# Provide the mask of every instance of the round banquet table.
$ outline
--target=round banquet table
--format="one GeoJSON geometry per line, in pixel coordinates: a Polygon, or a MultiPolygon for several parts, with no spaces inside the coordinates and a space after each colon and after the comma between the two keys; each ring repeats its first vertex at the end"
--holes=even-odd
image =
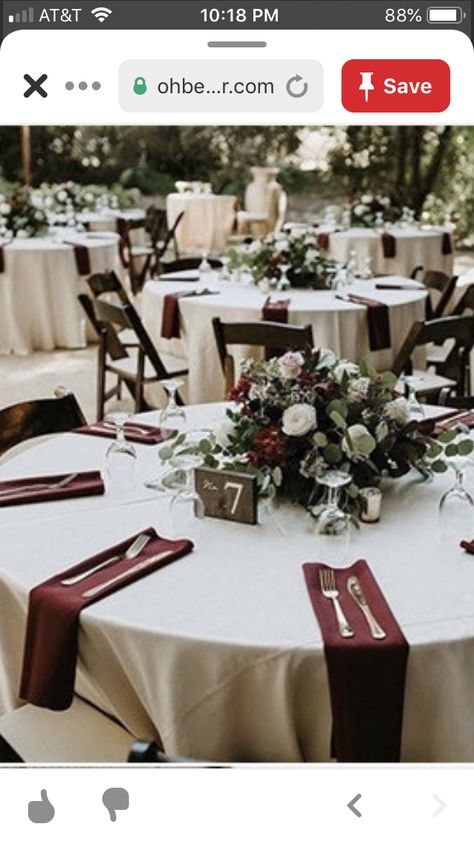
{"type": "Polygon", "coordinates": [[[80,234],[69,232],[64,234],[64,242],[54,238],[39,238],[17,239],[3,247],[5,273],[0,274],[0,354],[26,354],[39,350],[52,350],[56,348],[80,348],[86,346],[86,325],[85,316],[76,297],[81,290],[81,279],[78,272],[72,243],[87,246],[92,272],[102,272],[113,269],[120,277],[123,273],[118,250],[118,237],[115,233],[99,234],[80,234]]]}
{"type": "Polygon", "coordinates": [[[222,253],[225,249],[234,224],[235,218],[236,197],[229,195],[199,194],[184,193],[173,193],[168,195],[167,202],[168,227],[171,229],[180,213],[184,211],[184,216],[179,223],[176,233],[176,237],[178,248],[180,254],[222,253]]]}
{"type": "Polygon", "coordinates": [[[350,259],[351,251],[355,251],[358,260],[371,257],[371,268],[374,274],[410,276],[417,266],[422,266],[425,270],[438,270],[452,277],[454,261],[453,254],[443,255],[443,236],[447,231],[440,229],[429,229],[392,227],[387,232],[394,236],[396,241],[396,257],[384,258],[381,232],[366,228],[352,228],[346,231],[329,233],[329,256],[342,263],[346,263],[350,259]]]}
{"type": "MultiPolygon", "coordinates": [[[[96,603],[81,613],[77,692],[122,722],[135,737],[154,738],[159,732],[169,753],[218,761],[328,761],[331,724],[325,661],[319,629],[305,587],[301,563],[319,558],[317,539],[305,531],[303,512],[288,504],[280,507],[272,517],[262,515],[260,525],[249,526],[208,519],[192,554],[96,603]]],[[[402,759],[411,762],[474,762],[474,624],[473,595],[474,559],[456,547],[443,545],[438,534],[437,503],[453,478],[445,475],[424,483],[412,474],[385,488],[382,518],[378,525],[362,525],[350,544],[348,561],[366,557],[410,645],[404,713],[402,759]]],[[[168,499],[143,488],[142,481],[157,474],[156,449],[138,445],[137,483],[125,497],[102,496],[0,509],[1,558],[0,563],[0,714],[17,707],[28,592],[33,586],[86,557],[152,524],[163,536],[168,533],[168,499]]],[[[38,443],[0,466],[1,479],[102,466],[107,441],[69,433],[38,443]]],[[[224,414],[223,404],[188,408],[188,428],[213,426],[224,414]]],[[[466,537],[472,537],[472,524],[466,523],[466,537]]],[[[158,416],[148,414],[145,420],[155,422],[158,416]]],[[[466,481],[472,493],[472,471],[466,481]]]]}
{"type": "MultiPolygon", "coordinates": [[[[147,213],[141,208],[128,208],[130,209],[116,210],[111,209],[100,211],[84,211],[78,215],[78,222],[86,225],[88,230],[92,232],[117,232],[117,221],[120,219],[130,222],[144,221],[147,213]]],[[[130,230],[130,238],[133,245],[145,245],[145,229],[142,227],[130,230]]]]}
{"type": "MultiPolygon", "coordinates": [[[[225,321],[257,321],[262,319],[262,308],[266,298],[257,287],[218,281],[216,275],[194,284],[185,280],[167,281],[164,277],[160,280],[147,282],[143,292],[142,316],[147,329],[160,352],[185,360],[189,370],[186,399],[190,404],[222,400],[225,389],[212,326],[212,317],[218,317],[225,321]],[[181,329],[181,339],[162,339],[161,334],[163,303],[166,294],[183,291],[194,291],[208,287],[219,294],[182,298],[179,302],[181,329]]],[[[389,308],[392,348],[372,353],[369,348],[366,307],[339,300],[333,291],[292,290],[277,297],[290,298],[289,323],[299,325],[312,324],[315,346],[330,348],[340,357],[356,362],[365,356],[378,370],[388,370],[414,322],[424,319],[426,291],[408,279],[391,277],[383,281],[411,286],[409,290],[377,290],[374,281],[357,281],[347,291],[385,303],[389,308]]],[[[236,349],[236,362],[253,354],[249,348],[236,349]]],[[[187,272],[182,275],[196,275],[196,272],[187,272]]],[[[417,358],[417,364],[422,364],[423,359],[417,358]]]]}

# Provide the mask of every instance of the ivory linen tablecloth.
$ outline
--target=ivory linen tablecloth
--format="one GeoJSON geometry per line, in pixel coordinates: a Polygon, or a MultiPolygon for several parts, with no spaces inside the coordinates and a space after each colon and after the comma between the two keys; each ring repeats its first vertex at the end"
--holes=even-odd
{"type": "Polygon", "coordinates": [[[180,254],[195,254],[208,253],[221,254],[225,249],[235,221],[235,213],[236,197],[231,195],[198,194],[186,193],[182,194],[174,193],[167,196],[167,205],[168,223],[169,229],[173,226],[179,214],[184,210],[184,215],[176,231],[176,238],[180,254]]]}
{"type": "MultiPolygon", "coordinates": [[[[185,359],[189,368],[188,387],[188,402],[197,403],[222,400],[224,396],[224,383],[212,326],[212,318],[216,316],[225,321],[257,321],[262,319],[262,310],[267,294],[263,295],[256,287],[209,280],[213,289],[219,290],[220,294],[209,296],[182,298],[179,303],[181,318],[181,338],[168,340],[161,337],[163,299],[169,292],[190,291],[191,283],[168,282],[164,279],[148,282],[143,290],[142,316],[147,329],[160,352],[185,359]]],[[[339,300],[333,291],[290,290],[279,297],[290,298],[288,323],[300,325],[312,324],[315,346],[331,348],[338,356],[357,362],[364,356],[378,369],[385,370],[391,367],[396,355],[414,322],[424,319],[426,292],[413,283],[413,290],[377,290],[373,281],[359,281],[340,293],[347,291],[380,301],[389,307],[392,348],[374,353],[369,350],[367,310],[364,306],[339,300]]],[[[236,361],[252,354],[249,348],[236,349],[236,361]]],[[[384,278],[384,282],[411,284],[406,278],[384,278]]],[[[208,287],[210,283],[205,279],[202,283],[193,285],[192,290],[208,287]]]]}
{"type": "Polygon", "coordinates": [[[91,272],[115,271],[120,275],[122,271],[119,255],[117,234],[90,235],[64,231],[62,235],[68,244],[53,238],[17,239],[4,247],[5,272],[0,275],[0,354],[12,353],[25,355],[36,350],[52,350],[56,348],[80,348],[86,346],[86,318],[76,298],[82,287],[71,242],[86,246],[89,252],[91,272]]]}
{"type": "MultiPolygon", "coordinates": [[[[304,562],[321,559],[317,539],[306,532],[303,512],[285,505],[272,518],[262,514],[260,525],[253,527],[207,519],[194,553],[83,611],[81,619],[78,692],[117,718],[136,736],[151,738],[159,731],[169,752],[217,761],[328,761],[331,724],[326,669],[320,634],[308,597],[301,567],[304,562]]],[[[453,478],[447,475],[423,484],[412,474],[385,490],[382,520],[378,525],[362,526],[350,545],[347,563],[361,557],[368,561],[410,645],[403,731],[402,760],[409,762],[474,761],[474,563],[472,557],[438,539],[437,503],[453,478]]],[[[144,490],[140,481],[156,473],[157,458],[151,448],[138,446],[138,484],[121,500],[110,496],[16,508],[11,518],[0,512],[0,713],[17,707],[28,591],[42,580],[151,524],[165,536],[168,530],[168,500],[144,490]]],[[[97,439],[66,434],[33,447],[0,467],[0,478],[37,472],[70,470],[98,465],[108,444],[97,439]]],[[[222,405],[188,408],[189,427],[207,427],[223,415],[222,405]]],[[[466,537],[473,537],[472,524],[466,523],[466,537]]],[[[473,490],[472,473],[467,486],[473,490]]]]}

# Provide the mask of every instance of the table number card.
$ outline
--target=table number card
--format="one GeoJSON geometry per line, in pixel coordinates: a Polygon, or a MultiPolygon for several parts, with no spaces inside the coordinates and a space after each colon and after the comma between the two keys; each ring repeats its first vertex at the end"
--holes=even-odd
{"type": "Polygon", "coordinates": [[[246,474],[200,467],[195,470],[195,483],[196,489],[203,502],[206,516],[253,525],[257,523],[257,482],[255,477],[246,474]]]}

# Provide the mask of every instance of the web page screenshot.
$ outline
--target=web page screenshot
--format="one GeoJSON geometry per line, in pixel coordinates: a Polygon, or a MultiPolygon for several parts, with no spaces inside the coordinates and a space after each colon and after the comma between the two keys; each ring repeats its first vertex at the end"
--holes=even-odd
{"type": "Polygon", "coordinates": [[[0,60],[0,736],[1,830],[27,838],[83,838],[85,832],[126,839],[134,832],[214,839],[320,837],[377,839],[466,837],[474,768],[474,120],[471,2],[354,0],[247,2],[63,2],[4,0],[0,60]]]}

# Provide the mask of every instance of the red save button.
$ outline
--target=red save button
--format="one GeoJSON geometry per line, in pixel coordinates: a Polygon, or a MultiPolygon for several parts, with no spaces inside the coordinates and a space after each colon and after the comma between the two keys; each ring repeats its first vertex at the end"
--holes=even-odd
{"type": "Polygon", "coordinates": [[[342,68],[342,102],[345,109],[351,112],[381,112],[385,113],[422,112],[443,112],[450,106],[450,66],[442,60],[350,60],[342,68]]]}

